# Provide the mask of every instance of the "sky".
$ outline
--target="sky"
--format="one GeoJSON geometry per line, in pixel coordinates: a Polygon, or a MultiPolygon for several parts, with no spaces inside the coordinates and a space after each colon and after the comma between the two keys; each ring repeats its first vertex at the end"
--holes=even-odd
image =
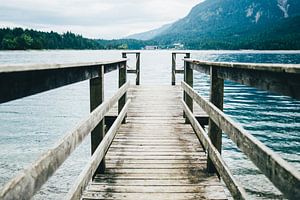
{"type": "Polygon", "coordinates": [[[19,27],[36,29],[42,31],[53,31],[61,33],[68,31],[83,35],[84,37],[93,38],[113,39],[120,38],[136,33],[147,31],[175,21],[186,16],[192,7],[204,0],[0,0],[0,27],[19,27]]]}

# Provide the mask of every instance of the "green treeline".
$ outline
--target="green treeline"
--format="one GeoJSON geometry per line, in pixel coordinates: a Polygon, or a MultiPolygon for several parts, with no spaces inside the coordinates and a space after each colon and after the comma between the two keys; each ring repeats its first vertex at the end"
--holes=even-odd
{"type": "Polygon", "coordinates": [[[63,34],[59,34],[53,31],[49,32],[44,32],[26,29],[18,28],[14,28],[12,29],[8,28],[0,29],[0,50],[15,50],[38,49],[140,49],[149,43],[150,44],[152,42],[145,42],[131,39],[111,40],[104,40],[88,39],[76,34],[69,32],[63,34]]]}
{"type": "Polygon", "coordinates": [[[55,32],[44,32],[19,28],[9,29],[11,28],[6,28],[0,29],[0,50],[15,50],[38,49],[122,49],[137,50],[142,49],[148,45],[155,45],[162,49],[174,48],[174,43],[183,43],[185,49],[201,50],[214,49],[232,50],[245,49],[268,50],[300,50],[300,17],[296,17],[285,21],[275,27],[271,27],[266,30],[259,29],[255,30],[251,29],[239,34],[235,31],[226,34],[221,33],[206,35],[195,34],[195,32],[190,32],[183,34],[169,34],[152,40],[146,41],[131,39],[105,40],[97,39],[88,39],[70,32],[59,34],[55,32]]]}

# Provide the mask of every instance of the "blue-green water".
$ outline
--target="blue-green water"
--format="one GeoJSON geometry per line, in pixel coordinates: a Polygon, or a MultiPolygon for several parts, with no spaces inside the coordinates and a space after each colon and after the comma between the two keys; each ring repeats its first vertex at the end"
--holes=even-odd
{"type": "MultiPolygon", "coordinates": [[[[0,105],[0,187],[25,167],[35,160],[69,130],[73,128],[82,119],[89,114],[89,96],[88,81],[79,83],[21,99],[0,105]]],[[[225,112],[241,124],[261,141],[276,152],[293,165],[300,171],[300,102],[287,97],[280,96],[230,82],[225,82],[225,112]]],[[[281,198],[280,193],[261,175],[257,169],[232,143],[224,134],[223,156],[235,175],[243,184],[250,193],[253,199],[268,199],[281,198]]],[[[65,63],[99,61],[117,59],[121,57],[121,51],[1,51],[0,56],[0,64],[27,63],[65,63]]],[[[35,199],[59,199],[64,196],[90,156],[89,149],[89,138],[87,138],[81,146],[64,164],[36,196],[35,199]]],[[[192,58],[213,61],[246,62],[281,63],[300,63],[300,51],[288,52],[226,51],[192,51],[192,58]]],[[[171,76],[170,68],[171,64],[171,51],[143,51],[141,55],[141,80],[142,84],[170,84],[171,76]]],[[[200,94],[207,97],[209,90],[209,77],[195,72],[195,88],[200,94]]],[[[113,72],[106,75],[106,97],[111,96],[117,87],[117,74],[113,72]]],[[[182,65],[180,56],[177,61],[182,65]]],[[[178,83],[183,78],[178,76],[178,83]]],[[[133,61],[131,59],[128,63],[132,65],[133,61]]]]}

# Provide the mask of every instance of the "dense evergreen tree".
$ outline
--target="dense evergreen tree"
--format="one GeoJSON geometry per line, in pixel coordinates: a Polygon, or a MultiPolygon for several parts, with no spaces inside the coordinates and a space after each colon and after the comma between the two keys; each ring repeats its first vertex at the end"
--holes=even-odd
{"type": "Polygon", "coordinates": [[[132,39],[110,40],[102,40],[88,39],[70,32],[67,32],[63,34],[59,34],[52,31],[50,32],[44,32],[19,28],[9,29],[11,28],[4,28],[0,30],[0,50],[14,50],[37,49],[140,49],[147,45],[154,43],[150,41],[140,41],[132,39]]]}

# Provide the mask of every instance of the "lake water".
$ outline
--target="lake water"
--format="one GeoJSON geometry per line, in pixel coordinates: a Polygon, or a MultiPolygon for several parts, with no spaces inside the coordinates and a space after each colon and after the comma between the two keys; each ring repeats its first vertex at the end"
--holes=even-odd
{"type": "MultiPolygon", "coordinates": [[[[21,170],[34,161],[68,131],[81,121],[89,112],[89,96],[88,81],[85,81],[0,105],[0,183],[1,187],[21,170]]],[[[274,94],[226,81],[225,85],[224,110],[252,134],[269,147],[275,151],[300,171],[300,102],[287,97],[274,94]]],[[[223,156],[236,177],[242,182],[252,199],[282,199],[281,195],[246,157],[236,147],[224,134],[223,145],[223,156]]],[[[100,61],[117,59],[121,58],[121,51],[58,51],[0,51],[0,64],[27,63],[67,63],[100,61]]],[[[71,186],[76,177],[80,173],[90,156],[89,136],[83,143],[44,186],[34,199],[61,199],[71,186]]],[[[246,62],[273,63],[300,63],[300,51],[196,51],[192,51],[191,58],[213,61],[246,62]]],[[[171,84],[171,51],[141,51],[141,84],[171,84]]],[[[207,97],[209,90],[209,79],[206,75],[195,73],[194,88],[202,95],[207,97]]],[[[105,95],[107,99],[117,90],[117,73],[113,72],[105,76],[105,95]]],[[[133,57],[129,57],[129,65],[133,65],[133,57]]],[[[178,60],[179,64],[178,68],[183,65],[180,56],[178,60]]],[[[134,83],[134,77],[130,76],[131,82],[134,83]]],[[[183,77],[178,76],[178,84],[183,77]]]]}

